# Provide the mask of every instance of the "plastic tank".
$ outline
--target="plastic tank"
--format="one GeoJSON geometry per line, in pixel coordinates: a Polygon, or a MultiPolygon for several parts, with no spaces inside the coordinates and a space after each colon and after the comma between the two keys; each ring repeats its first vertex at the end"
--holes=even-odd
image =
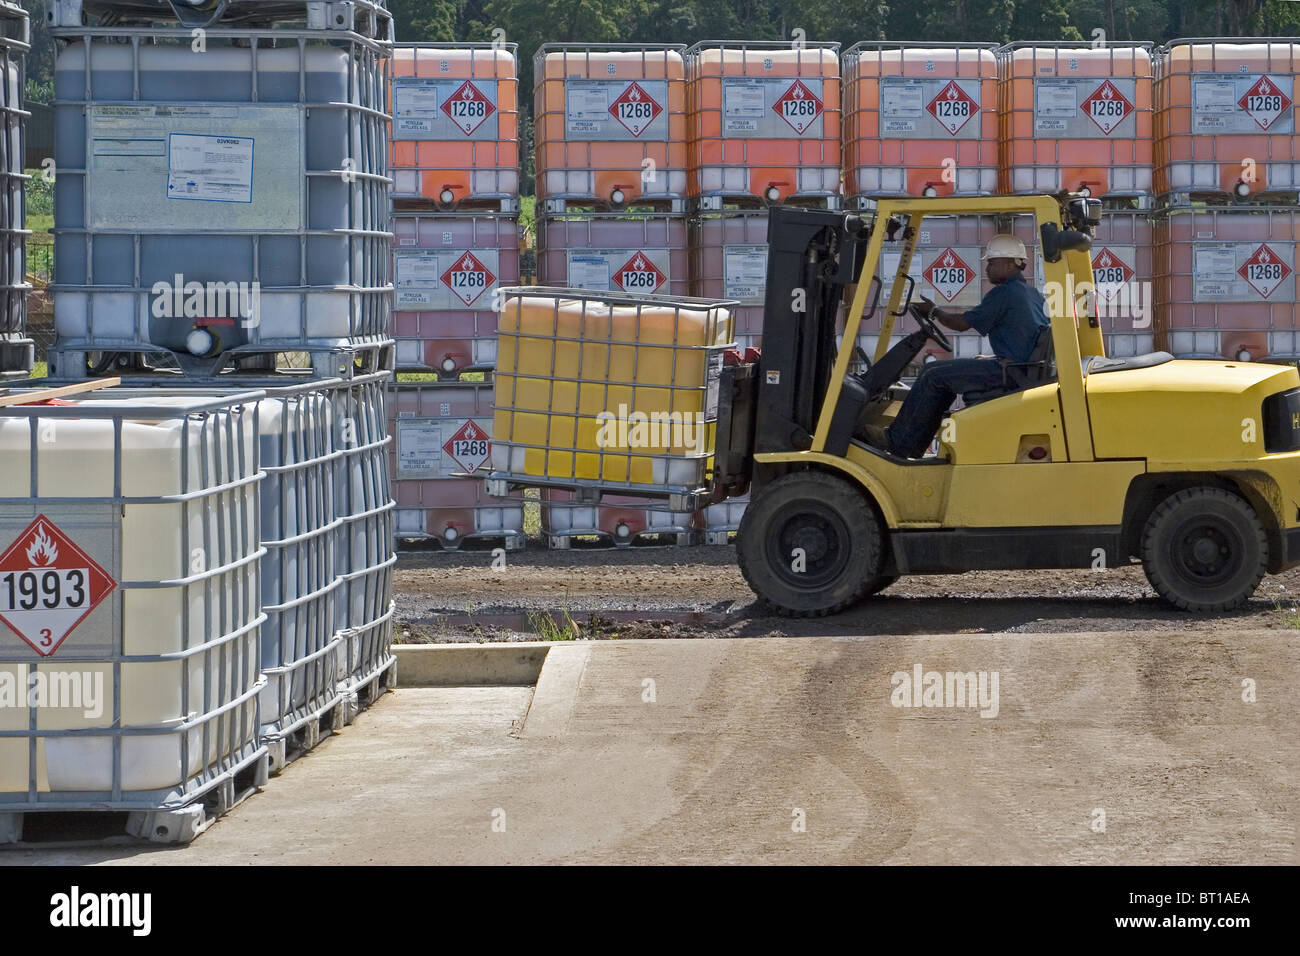
{"type": "Polygon", "coordinates": [[[0,538],[4,541],[0,593],[0,685],[43,694],[35,707],[0,707],[0,811],[99,809],[166,811],[203,801],[244,771],[265,780],[265,748],[259,744],[259,629],[263,621],[258,590],[259,463],[254,411],[260,392],[157,403],[149,399],[116,399],[108,391],[96,397],[0,409],[0,538]]]}
{"type": "Polygon", "coordinates": [[[854,45],[843,56],[845,193],[851,196],[916,196],[993,195],[997,190],[998,164],[997,62],[994,44],[910,44],[866,42],[854,45]]]}
{"type": "Polygon", "coordinates": [[[371,701],[382,686],[392,686],[396,661],[391,648],[394,622],[393,571],[396,561],[394,546],[394,505],[389,478],[386,391],[389,373],[380,373],[356,378],[335,392],[334,422],[336,446],[342,450],[335,469],[335,499],[342,521],[339,531],[336,564],[342,580],[337,598],[337,623],[343,639],[343,662],[339,677],[347,721],[363,706],[371,701]]]}
{"type": "Polygon", "coordinates": [[[450,44],[403,43],[395,45],[391,67],[391,172],[394,198],[431,200],[447,208],[468,201],[514,199],[519,194],[518,153],[518,86],[516,44],[450,44]]]}
{"type": "Polygon", "coordinates": [[[617,293],[686,295],[690,287],[686,219],[681,216],[662,214],[585,213],[547,218],[538,222],[538,278],[543,285],[617,293]]]}
{"type": "Polygon", "coordinates": [[[383,111],[386,44],[344,32],[206,30],[201,52],[189,30],[84,27],[54,30],[61,47],[55,62],[55,136],[59,167],[55,203],[55,301],[57,342],[51,371],[66,376],[85,375],[87,353],[165,353],[191,373],[212,373],[240,352],[319,351],[376,343],[387,333],[390,301],[386,116],[383,111]]]}
{"type": "Polygon", "coordinates": [[[1242,198],[1263,192],[1300,190],[1300,136],[1294,116],[1297,93],[1296,75],[1300,70],[1300,42],[1293,38],[1252,40],[1228,39],[1175,40],[1158,50],[1156,93],[1157,100],[1156,181],[1158,192],[1223,192],[1242,198]]]}
{"type": "Polygon", "coordinates": [[[1153,221],[1155,257],[1155,345],[1180,357],[1204,357],[1255,360],[1300,358],[1300,309],[1296,294],[1296,241],[1300,236],[1300,216],[1295,207],[1263,207],[1249,210],[1225,208],[1175,208],[1162,211],[1153,221]]]}
{"type": "Polygon", "coordinates": [[[1086,191],[1097,197],[1105,195],[1146,196],[1152,192],[1153,89],[1150,43],[1111,43],[1096,49],[1086,44],[1014,43],[999,50],[1000,188],[1003,193],[1049,193],[1061,190],[1086,191]]]}
{"type": "Polygon", "coordinates": [[[696,297],[734,300],[740,304],[735,310],[735,331],[738,344],[753,345],[752,338],[761,338],[764,308],[768,252],[768,217],[765,211],[730,210],[702,214],[690,222],[691,294],[696,297]]]}
{"type": "Polygon", "coordinates": [[[0,193],[0,241],[3,245],[3,275],[0,282],[0,376],[26,377],[33,367],[35,345],[26,335],[26,298],[32,287],[26,280],[24,168],[25,164],[24,109],[25,58],[29,48],[29,21],[27,12],[16,4],[0,1],[0,53],[4,54],[0,81],[0,174],[5,178],[0,193]]]}
{"type": "Polygon", "coordinates": [[[684,546],[698,543],[703,524],[701,513],[670,511],[661,500],[621,495],[606,495],[596,504],[577,502],[573,492],[549,488],[542,491],[542,530],[551,549],[568,549],[576,538],[597,536],[619,546],[627,546],[640,539],[663,536],[670,537],[675,545],[684,546]]]}
{"type": "Polygon", "coordinates": [[[519,224],[514,218],[491,214],[435,215],[397,211],[391,223],[395,237],[393,274],[395,286],[393,324],[398,369],[433,371],[452,378],[465,369],[492,367],[496,358],[496,290],[519,282],[519,224]]]}
{"type": "Polygon", "coordinates": [[[491,460],[492,477],[518,476],[523,483],[686,495],[701,488],[713,446],[722,353],[732,339],[731,303],[655,296],[622,297],[579,290],[509,289],[500,321],[491,460]]]}
{"type": "Polygon", "coordinates": [[[688,92],[690,187],[691,196],[752,197],[774,203],[793,197],[834,197],[840,195],[841,131],[839,46],[835,43],[806,43],[799,46],[777,42],[706,41],[690,48],[687,54],[690,79],[688,92]]]}
{"type": "Polygon", "coordinates": [[[446,385],[403,384],[394,387],[389,408],[390,462],[396,506],[397,538],[436,539],[445,547],[456,548],[467,538],[480,537],[503,538],[507,550],[524,546],[523,500],[519,498],[493,498],[484,493],[482,477],[462,477],[489,463],[493,412],[491,384],[461,383],[446,385]]]}
{"type": "Polygon", "coordinates": [[[630,201],[683,199],[686,186],[686,98],[685,67],[681,45],[577,44],[542,44],[534,59],[534,131],[538,199],[592,201],[620,206],[630,201]]]}

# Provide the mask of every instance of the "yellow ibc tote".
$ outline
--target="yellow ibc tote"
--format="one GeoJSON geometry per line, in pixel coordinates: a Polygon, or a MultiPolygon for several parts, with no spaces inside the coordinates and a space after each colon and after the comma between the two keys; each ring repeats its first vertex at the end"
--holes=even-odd
{"type": "Polygon", "coordinates": [[[499,318],[492,465],[496,477],[534,480],[565,487],[634,488],[641,491],[684,491],[703,486],[714,447],[718,380],[725,348],[732,346],[734,303],[666,296],[626,296],[566,289],[517,288],[504,290],[503,310],[499,318]]]}

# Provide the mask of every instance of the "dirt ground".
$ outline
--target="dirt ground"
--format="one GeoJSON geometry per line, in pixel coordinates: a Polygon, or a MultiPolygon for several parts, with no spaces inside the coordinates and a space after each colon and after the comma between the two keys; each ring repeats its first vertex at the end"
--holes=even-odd
{"type": "Polygon", "coordinates": [[[764,611],[739,574],[733,546],[641,547],[548,551],[539,547],[506,554],[507,567],[493,571],[491,549],[466,547],[459,551],[418,550],[401,553],[396,578],[400,641],[424,643],[537,639],[546,618],[577,627],[579,636],[594,638],[734,637],[875,634],[1120,631],[1212,631],[1254,628],[1286,630],[1300,624],[1300,569],[1265,578],[1251,602],[1235,612],[1204,615],[1178,611],[1159,601],[1139,566],[1107,571],[1007,571],[906,577],[855,609],[836,616],[810,620],[781,618],[764,611]]]}

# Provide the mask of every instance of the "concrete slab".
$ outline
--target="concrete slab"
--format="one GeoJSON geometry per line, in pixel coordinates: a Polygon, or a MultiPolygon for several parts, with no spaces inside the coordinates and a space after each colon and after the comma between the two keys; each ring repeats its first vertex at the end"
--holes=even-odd
{"type": "Polygon", "coordinates": [[[1294,860],[1300,804],[1300,751],[1295,732],[1295,689],[1300,683],[1300,634],[1275,632],[1205,633],[1101,633],[591,642],[576,681],[577,656],[533,694],[525,688],[398,689],[186,848],[0,852],[0,864],[65,862],[154,864],[281,863],[779,862],[784,863],[1285,863],[1294,860]],[[985,674],[985,707],[936,706],[931,672],[985,674]],[[896,706],[914,679],[920,664],[921,706],[896,706]],[[560,735],[547,732],[551,712],[563,715],[560,735]]]}

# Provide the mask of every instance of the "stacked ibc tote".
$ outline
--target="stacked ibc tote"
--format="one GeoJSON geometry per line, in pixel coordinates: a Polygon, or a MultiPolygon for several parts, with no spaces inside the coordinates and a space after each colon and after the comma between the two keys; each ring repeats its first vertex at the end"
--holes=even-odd
{"type": "Polygon", "coordinates": [[[390,464],[397,501],[396,529],[399,539],[433,539],[452,549],[470,537],[500,539],[508,550],[523,546],[523,500],[487,498],[480,478],[470,477],[487,460],[491,436],[491,376],[495,367],[499,288],[517,285],[520,278],[517,46],[508,43],[460,44],[402,43],[395,45],[391,81],[392,128],[394,321],[397,345],[397,369],[421,380],[396,384],[390,411],[390,464]]]}
{"type": "Polygon", "coordinates": [[[1296,103],[1300,95],[1300,42],[1295,38],[1175,39],[1156,52],[1156,182],[1160,197],[1153,227],[1156,282],[1156,344],[1179,356],[1293,362],[1300,360],[1300,308],[1296,297],[1297,242],[1300,238],[1300,133],[1296,126],[1296,103]]]}
{"type": "Polygon", "coordinates": [[[351,719],[393,682],[392,503],[388,482],[385,392],[391,373],[387,144],[384,71],[391,48],[391,19],[382,6],[366,3],[243,4],[205,13],[180,5],[173,27],[158,6],[52,3],[48,13],[56,44],[56,342],[50,387],[0,397],[0,565],[14,586],[0,595],[0,675],[14,687],[100,687],[97,707],[38,700],[0,715],[0,843],[30,838],[37,811],[126,810],[128,832],[159,841],[187,841],[287,762],[351,719]],[[131,372],[122,388],[104,372],[131,372]]]}
{"type": "MultiPolygon", "coordinates": [[[[540,285],[573,289],[590,294],[684,296],[690,294],[687,218],[687,79],[685,49],[682,45],[564,44],[541,45],[534,59],[534,116],[537,201],[537,272],[540,285]]],[[[542,525],[550,548],[568,548],[578,537],[593,536],[621,546],[647,536],[662,536],[681,545],[698,541],[702,518],[697,513],[667,510],[664,501],[634,496],[606,496],[599,501],[577,501],[571,492],[548,489],[542,491],[542,525]]]]}
{"type": "Polygon", "coordinates": [[[0,0],[0,52],[2,56],[0,86],[0,174],[3,178],[0,197],[0,240],[3,244],[3,276],[0,283],[0,379],[27,376],[33,367],[35,345],[26,335],[26,298],[32,287],[26,280],[24,167],[25,147],[25,120],[28,114],[24,109],[25,57],[30,48],[28,13],[16,3],[0,0]]]}
{"type": "MultiPolygon", "coordinates": [[[[688,185],[691,208],[689,239],[692,296],[739,302],[735,312],[735,339],[738,349],[760,348],[767,269],[767,207],[782,202],[829,210],[839,208],[841,197],[841,93],[839,47],[836,43],[807,42],[703,41],[687,50],[688,185]]],[[[706,544],[725,544],[737,529],[748,499],[744,496],[706,507],[701,514],[706,544]]]]}

